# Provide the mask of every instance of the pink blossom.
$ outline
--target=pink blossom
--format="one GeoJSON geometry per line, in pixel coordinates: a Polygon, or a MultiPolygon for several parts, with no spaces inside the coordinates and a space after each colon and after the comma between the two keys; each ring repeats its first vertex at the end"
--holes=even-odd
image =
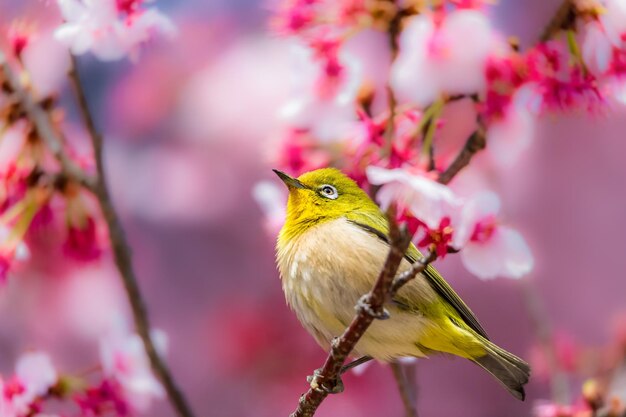
{"type": "Polygon", "coordinates": [[[293,45],[292,50],[294,58],[293,78],[292,83],[293,92],[291,98],[280,111],[281,118],[290,126],[296,129],[307,130],[315,137],[323,141],[337,140],[344,137],[356,120],[355,102],[362,79],[362,71],[360,63],[348,54],[338,49],[338,45],[326,40],[318,40],[313,51],[300,45],[293,45]]]}
{"type": "Polygon", "coordinates": [[[328,151],[324,149],[305,131],[294,129],[289,129],[285,134],[277,148],[277,154],[275,157],[275,163],[278,168],[296,176],[306,172],[327,166],[330,161],[330,155],[328,151]]]}
{"type": "Polygon", "coordinates": [[[428,248],[435,251],[437,255],[440,259],[445,257],[448,252],[449,247],[453,239],[453,235],[454,229],[451,225],[451,217],[446,217],[442,218],[439,224],[436,228],[432,229],[419,220],[409,216],[404,216],[404,221],[406,222],[410,232],[414,235],[414,240],[417,246],[423,248],[428,248]]]}
{"type": "MultiPolygon", "coordinates": [[[[147,411],[153,399],[164,398],[164,391],[161,385],[153,374],[140,337],[136,334],[109,334],[101,340],[100,355],[104,373],[120,384],[125,397],[136,411],[147,411]]],[[[167,343],[165,334],[160,331],[153,331],[151,336],[161,356],[165,353],[167,343]]]]}
{"type": "Polygon", "coordinates": [[[454,216],[460,207],[461,201],[448,187],[437,182],[429,177],[427,173],[420,171],[411,172],[405,169],[388,169],[372,166],[366,169],[367,178],[372,185],[382,185],[379,191],[377,197],[384,211],[395,201],[398,205],[400,212],[406,210],[413,216],[427,225],[429,229],[438,229],[444,217],[454,216]]]}
{"type": "Polygon", "coordinates": [[[584,60],[588,67],[598,73],[603,73],[608,70],[613,47],[609,38],[600,22],[593,21],[586,25],[584,39],[582,45],[582,55],[584,60]]]}
{"type": "Polygon", "coordinates": [[[111,409],[115,411],[117,417],[125,417],[131,415],[131,408],[124,397],[124,394],[119,383],[113,380],[103,379],[98,386],[89,387],[82,393],[75,396],[74,400],[80,409],[83,415],[88,416],[97,416],[104,415],[111,409]]]}
{"type": "Polygon", "coordinates": [[[582,402],[572,405],[563,405],[545,401],[539,401],[533,408],[533,417],[592,417],[592,411],[588,404],[584,402],[582,402]]]}
{"type": "Polygon", "coordinates": [[[252,192],[253,197],[256,201],[264,215],[265,219],[265,225],[267,232],[273,236],[277,236],[280,229],[284,223],[285,215],[285,205],[287,198],[285,187],[278,186],[275,182],[262,181],[254,185],[252,192]]]}
{"type": "Polygon", "coordinates": [[[63,246],[63,251],[67,256],[76,260],[88,262],[98,259],[102,253],[102,249],[98,236],[96,222],[92,216],[87,216],[78,222],[73,222],[68,225],[67,236],[63,246]]]}
{"type": "Polygon", "coordinates": [[[16,364],[15,378],[13,382],[16,388],[11,395],[11,400],[14,408],[18,414],[27,412],[31,407],[33,402],[39,397],[46,395],[51,387],[57,383],[58,376],[50,358],[46,353],[40,352],[29,352],[21,356],[16,364]]]}
{"type": "Polygon", "coordinates": [[[605,101],[599,89],[598,80],[594,75],[578,65],[570,65],[569,56],[562,45],[553,42],[539,45],[528,53],[526,58],[528,75],[527,82],[532,82],[538,92],[542,97],[542,108],[548,111],[561,110],[570,110],[574,108],[581,108],[587,111],[593,111],[605,101]]]}
{"type": "Polygon", "coordinates": [[[140,8],[142,1],[90,0],[56,0],[59,6],[65,22],[56,30],[55,37],[70,48],[73,54],[80,55],[90,51],[99,59],[105,61],[118,60],[130,54],[136,54],[139,45],[144,43],[151,39],[154,33],[160,33],[171,36],[175,30],[172,22],[155,8],[145,9],[140,8]]]}
{"type": "Polygon", "coordinates": [[[464,205],[461,215],[461,219],[454,238],[453,245],[457,249],[462,248],[461,257],[463,264],[470,272],[483,279],[490,279],[499,276],[511,278],[519,278],[533,270],[534,261],[530,249],[520,234],[507,226],[502,225],[497,219],[497,215],[500,209],[500,200],[495,193],[484,191],[469,199],[464,205]]]}
{"type": "Polygon", "coordinates": [[[39,96],[44,97],[55,93],[59,91],[62,84],[66,81],[67,75],[70,65],[70,60],[65,46],[55,38],[52,31],[41,32],[29,42],[24,50],[22,58],[24,65],[28,72],[31,83],[39,96]]]}
{"type": "Polygon", "coordinates": [[[511,105],[507,110],[503,117],[492,120],[488,127],[487,134],[487,146],[486,150],[496,164],[501,167],[508,167],[515,163],[522,152],[526,150],[530,145],[534,134],[535,121],[529,110],[520,105],[511,105]]]}
{"type": "Polygon", "coordinates": [[[625,46],[626,40],[624,36],[626,32],[626,2],[623,0],[600,0],[605,9],[604,13],[599,16],[599,20],[605,33],[612,44],[617,48],[621,48],[625,46]]]}
{"type": "Polygon", "coordinates": [[[445,16],[442,22],[438,25],[433,15],[424,13],[410,19],[400,37],[400,52],[391,70],[391,84],[400,100],[413,102],[421,106],[426,106],[435,100],[441,93],[462,94],[480,92],[484,87],[484,72],[488,57],[498,51],[500,43],[487,18],[483,13],[475,10],[456,10],[445,16]]]}
{"type": "Polygon", "coordinates": [[[27,245],[21,240],[13,238],[13,234],[12,230],[4,226],[0,225],[0,284],[6,281],[8,274],[16,261],[22,261],[27,260],[30,256],[30,251],[27,245]]]}
{"type": "Polygon", "coordinates": [[[10,50],[14,56],[21,57],[23,50],[28,46],[32,39],[34,33],[33,28],[29,25],[22,21],[14,21],[9,28],[7,32],[7,36],[9,44],[10,50]]]}
{"type": "Polygon", "coordinates": [[[309,0],[284,0],[280,5],[274,17],[273,25],[278,33],[283,34],[296,34],[308,28],[313,24],[318,12],[315,7],[317,2],[309,0]]]}

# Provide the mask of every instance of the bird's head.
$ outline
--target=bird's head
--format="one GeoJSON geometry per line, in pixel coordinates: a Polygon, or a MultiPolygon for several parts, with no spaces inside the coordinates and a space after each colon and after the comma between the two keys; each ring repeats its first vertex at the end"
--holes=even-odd
{"type": "Polygon", "coordinates": [[[378,207],[360,187],[351,179],[336,168],[324,168],[302,174],[299,178],[294,178],[278,170],[273,170],[289,189],[289,195],[286,221],[282,231],[291,237],[303,232],[310,227],[321,222],[337,219],[344,216],[348,213],[361,210],[378,212],[378,207]]]}

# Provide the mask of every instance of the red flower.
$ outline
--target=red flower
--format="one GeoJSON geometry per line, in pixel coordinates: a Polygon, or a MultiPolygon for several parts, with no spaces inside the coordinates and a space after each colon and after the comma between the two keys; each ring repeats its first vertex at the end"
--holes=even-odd
{"type": "Polygon", "coordinates": [[[102,251],[98,241],[96,224],[93,218],[89,216],[84,219],[83,225],[70,224],[66,240],[63,246],[64,253],[69,257],[81,261],[92,261],[99,258],[102,251]]]}

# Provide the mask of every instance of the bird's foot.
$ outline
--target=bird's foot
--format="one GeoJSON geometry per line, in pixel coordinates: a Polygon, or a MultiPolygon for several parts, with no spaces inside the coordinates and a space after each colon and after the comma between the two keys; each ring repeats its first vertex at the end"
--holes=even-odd
{"type": "Polygon", "coordinates": [[[366,294],[361,297],[357,303],[356,309],[359,313],[364,312],[370,316],[376,319],[381,320],[385,320],[390,318],[390,314],[387,310],[383,308],[379,311],[374,310],[371,305],[371,301],[369,295],[370,294],[366,294]]]}
{"type": "Polygon", "coordinates": [[[320,390],[325,392],[329,394],[336,394],[344,392],[344,385],[340,377],[338,375],[334,380],[330,380],[326,377],[321,374],[321,369],[316,369],[313,375],[307,377],[307,382],[309,382],[312,389],[316,390],[320,390]]]}

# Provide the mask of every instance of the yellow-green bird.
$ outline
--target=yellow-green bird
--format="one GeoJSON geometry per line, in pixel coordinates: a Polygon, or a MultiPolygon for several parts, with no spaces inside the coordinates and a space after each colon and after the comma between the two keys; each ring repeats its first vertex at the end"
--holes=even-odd
{"type": "MultiPolygon", "coordinates": [[[[332,339],[343,332],[355,315],[355,306],[360,297],[372,289],[388,253],[388,222],[380,209],[357,184],[337,169],[325,168],[303,174],[297,179],[275,170],[289,190],[286,220],[277,240],[277,261],[287,302],[296,313],[299,320],[323,348],[327,349],[332,339]]],[[[386,307],[391,316],[389,320],[374,322],[355,347],[354,353],[360,356],[366,355],[383,362],[391,362],[402,357],[424,357],[436,353],[453,354],[470,360],[483,368],[500,381],[517,398],[523,401],[525,394],[523,386],[529,381],[530,367],[526,362],[492,343],[473,313],[437,271],[433,266],[429,267],[401,289],[386,307]]],[[[399,272],[406,270],[421,256],[415,246],[411,245],[400,267],[399,272]]]]}

